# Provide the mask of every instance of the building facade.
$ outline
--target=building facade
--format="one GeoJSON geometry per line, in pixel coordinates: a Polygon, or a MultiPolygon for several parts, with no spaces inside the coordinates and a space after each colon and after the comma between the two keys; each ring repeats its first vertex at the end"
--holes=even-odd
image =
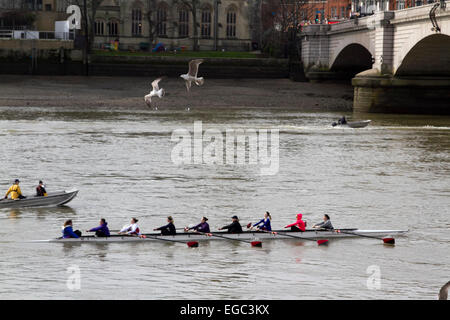
{"type": "MultiPolygon", "coordinates": [[[[261,27],[258,23],[258,10],[262,0],[102,0],[87,0],[88,14],[94,37],[93,48],[100,48],[105,47],[117,41],[121,50],[141,50],[161,42],[166,49],[192,50],[195,42],[200,50],[221,50],[246,51],[251,50],[259,35],[261,27]],[[193,28],[197,25],[197,35],[193,28]]],[[[6,16],[13,10],[24,12],[30,12],[35,16],[32,29],[43,31],[54,31],[56,21],[67,19],[66,8],[73,3],[82,7],[84,0],[0,0],[0,27],[11,27],[15,22],[6,16]]],[[[16,22],[15,28],[21,28],[16,22]]]]}
{"type": "Polygon", "coordinates": [[[247,51],[251,49],[252,39],[252,27],[250,23],[252,16],[253,1],[241,0],[221,0],[217,6],[214,0],[195,0],[195,21],[192,7],[193,1],[155,0],[103,0],[97,10],[95,17],[95,46],[100,47],[118,38],[120,48],[127,49],[140,49],[152,42],[153,44],[162,43],[166,49],[193,49],[195,37],[201,50],[223,49],[237,51],[247,51]],[[197,35],[195,35],[194,25],[197,25],[197,35]]]}

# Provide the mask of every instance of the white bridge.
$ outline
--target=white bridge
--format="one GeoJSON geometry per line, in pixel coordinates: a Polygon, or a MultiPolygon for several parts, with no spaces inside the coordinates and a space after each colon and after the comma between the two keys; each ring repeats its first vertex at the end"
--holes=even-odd
{"type": "Polygon", "coordinates": [[[411,112],[450,113],[450,107],[445,105],[450,98],[450,1],[442,1],[418,7],[395,11],[380,11],[372,15],[332,25],[310,25],[305,27],[301,36],[302,59],[306,75],[311,80],[321,81],[331,78],[357,76],[351,81],[355,87],[354,109],[360,111],[383,112],[387,111],[402,112],[411,112]],[[428,100],[416,99],[414,93],[419,93],[421,88],[426,91],[428,100]],[[432,106],[427,109],[419,104],[431,102],[432,106]],[[377,90],[382,87],[386,90],[377,90]]]}

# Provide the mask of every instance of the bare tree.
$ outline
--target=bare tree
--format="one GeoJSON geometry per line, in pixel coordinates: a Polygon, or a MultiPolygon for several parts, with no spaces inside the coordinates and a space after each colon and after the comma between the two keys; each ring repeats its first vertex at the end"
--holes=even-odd
{"type": "Polygon", "coordinates": [[[157,35],[158,28],[157,23],[158,23],[156,15],[157,9],[156,0],[148,0],[147,3],[146,17],[147,17],[149,36],[148,34],[149,44],[149,51],[153,50],[152,49],[154,40],[157,35]]]}
{"type": "Polygon", "coordinates": [[[197,14],[200,6],[200,0],[175,0],[175,2],[178,2],[182,4],[191,12],[192,16],[193,39],[193,48],[194,52],[199,50],[198,39],[199,41],[198,30],[199,25],[198,20],[197,14]]]}
{"type": "Polygon", "coordinates": [[[88,30],[88,37],[89,41],[88,46],[89,50],[91,50],[93,46],[96,32],[95,27],[95,19],[97,11],[101,4],[102,0],[74,0],[74,4],[78,5],[81,9],[81,13],[83,17],[82,20],[82,25],[84,25],[87,20],[87,25],[86,29],[88,30]],[[85,19],[84,15],[87,11],[87,18],[85,19]],[[84,9],[84,5],[86,2],[86,11],[84,9]]]}
{"type": "Polygon", "coordinates": [[[264,34],[264,48],[274,55],[283,55],[286,57],[292,57],[298,55],[297,35],[300,31],[303,18],[308,15],[309,6],[308,5],[308,0],[268,0],[264,7],[262,15],[264,34]]]}

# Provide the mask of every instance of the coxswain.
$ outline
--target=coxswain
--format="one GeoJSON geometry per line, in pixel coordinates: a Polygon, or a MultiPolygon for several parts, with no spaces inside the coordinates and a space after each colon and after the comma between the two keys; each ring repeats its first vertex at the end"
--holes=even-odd
{"type": "Polygon", "coordinates": [[[227,232],[230,233],[242,233],[242,227],[239,222],[239,220],[237,216],[233,216],[232,219],[232,223],[223,227],[219,228],[219,230],[227,229],[227,232]]]}
{"type": "Polygon", "coordinates": [[[154,229],[154,231],[161,231],[161,235],[174,235],[176,234],[176,230],[172,216],[168,216],[167,219],[168,224],[164,226],[157,228],[154,229]]]}
{"type": "Polygon", "coordinates": [[[81,237],[81,233],[79,230],[73,231],[73,229],[72,220],[66,220],[62,228],[62,238],[77,238],[81,237]]]}

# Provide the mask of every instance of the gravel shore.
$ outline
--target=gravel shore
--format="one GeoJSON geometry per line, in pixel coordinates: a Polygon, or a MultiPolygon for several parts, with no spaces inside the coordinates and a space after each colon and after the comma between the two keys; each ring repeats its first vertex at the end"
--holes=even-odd
{"type": "MultiPolygon", "coordinates": [[[[166,96],[162,99],[154,98],[155,105],[159,108],[212,107],[222,107],[226,108],[237,107],[288,107],[308,111],[352,111],[353,89],[350,84],[338,83],[320,83],[294,82],[287,79],[270,79],[266,80],[256,79],[233,80],[229,79],[205,79],[205,84],[201,87],[194,86],[189,94],[186,91],[183,80],[179,78],[167,78],[160,82],[161,87],[165,88],[166,96]]],[[[150,90],[152,79],[140,77],[93,77],[71,76],[24,76],[0,75],[0,106],[39,107],[94,107],[128,108],[139,109],[148,108],[144,102],[143,98],[150,90]]]]}

